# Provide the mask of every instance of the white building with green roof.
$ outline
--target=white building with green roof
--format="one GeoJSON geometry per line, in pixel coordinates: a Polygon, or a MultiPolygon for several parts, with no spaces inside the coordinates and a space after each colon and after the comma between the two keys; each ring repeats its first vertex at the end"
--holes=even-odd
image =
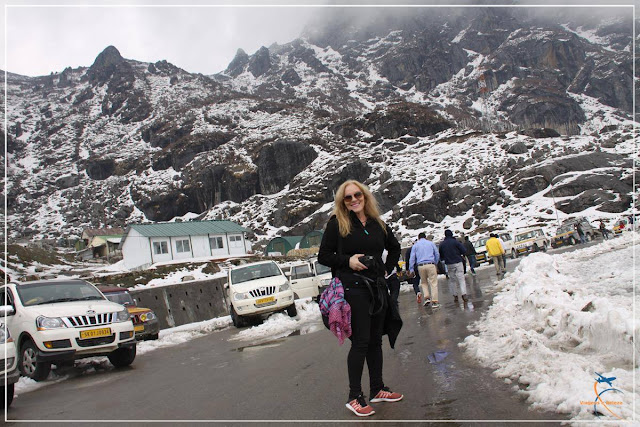
{"type": "Polygon", "coordinates": [[[157,263],[200,258],[214,258],[219,257],[245,255],[251,250],[251,245],[246,239],[246,233],[251,231],[231,221],[195,221],[130,225],[126,230],[120,244],[122,251],[124,265],[129,269],[138,269],[147,267],[157,263]]]}

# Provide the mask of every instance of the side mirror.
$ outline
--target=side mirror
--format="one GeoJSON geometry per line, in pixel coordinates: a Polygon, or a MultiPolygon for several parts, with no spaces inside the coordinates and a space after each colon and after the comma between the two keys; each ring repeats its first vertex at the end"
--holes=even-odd
{"type": "Polygon", "coordinates": [[[289,278],[291,277],[291,273],[290,271],[286,271],[285,273],[284,271],[285,276],[289,278]]]}
{"type": "Polygon", "coordinates": [[[13,315],[15,314],[15,310],[13,306],[9,305],[3,305],[1,306],[0,307],[0,316],[8,316],[13,315]]]}

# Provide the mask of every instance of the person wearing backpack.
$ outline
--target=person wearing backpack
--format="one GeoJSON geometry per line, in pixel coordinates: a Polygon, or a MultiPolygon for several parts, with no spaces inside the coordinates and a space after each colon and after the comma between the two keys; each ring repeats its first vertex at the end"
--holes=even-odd
{"type": "Polygon", "coordinates": [[[361,384],[365,360],[368,368],[371,402],[398,402],[404,395],[392,391],[384,384],[382,376],[383,366],[382,335],[387,333],[392,349],[402,324],[396,305],[390,303],[389,291],[386,286],[385,276],[391,273],[397,264],[401,252],[400,245],[390,229],[380,218],[377,201],[366,185],[354,180],[347,180],[336,190],[333,213],[326,226],[318,254],[318,262],[331,268],[333,276],[339,278],[344,288],[344,297],[351,309],[351,347],[347,359],[349,393],[346,407],[358,417],[372,416],[375,412],[367,403],[361,384]],[[383,264],[381,257],[385,249],[389,252],[383,264]]]}

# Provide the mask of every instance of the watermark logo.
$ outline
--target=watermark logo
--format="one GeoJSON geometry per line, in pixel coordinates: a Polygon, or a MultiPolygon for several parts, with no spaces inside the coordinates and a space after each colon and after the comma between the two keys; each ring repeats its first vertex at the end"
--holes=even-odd
{"type": "Polygon", "coordinates": [[[617,399],[615,395],[619,393],[623,395],[623,392],[613,386],[613,382],[617,377],[605,377],[599,373],[595,372],[596,375],[594,385],[595,401],[581,401],[581,405],[593,405],[593,413],[598,416],[604,415],[606,412],[619,419],[623,419],[616,411],[623,403],[621,400],[617,399]]]}

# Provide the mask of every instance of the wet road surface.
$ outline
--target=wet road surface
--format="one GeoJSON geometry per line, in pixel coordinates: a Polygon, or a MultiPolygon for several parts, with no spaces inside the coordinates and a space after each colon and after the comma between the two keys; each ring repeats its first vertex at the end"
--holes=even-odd
{"type": "MultiPolygon", "coordinates": [[[[131,367],[125,369],[97,368],[96,372],[80,375],[70,374],[70,378],[18,396],[8,414],[8,420],[85,420],[88,424],[93,420],[149,421],[158,420],[305,420],[312,422],[358,419],[344,407],[348,392],[346,361],[350,343],[339,346],[337,340],[319,321],[286,337],[254,342],[231,340],[239,331],[232,327],[206,335],[175,347],[162,348],[139,356],[131,367]]],[[[491,302],[493,285],[496,280],[494,266],[484,264],[475,277],[466,275],[470,304],[454,304],[444,277],[439,275],[441,308],[433,310],[416,304],[414,292],[401,292],[399,300],[404,325],[394,349],[390,349],[387,339],[383,338],[385,384],[406,396],[401,402],[373,404],[377,414],[362,420],[449,421],[448,425],[471,425],[472,420],[485,420],[472,425],[492,425],[499,420],[519,421],[532,420],[563,420],[563,415],[532,410],[511,386],[494,377],[491,370],[480,367],[457,346],[469,334],[468,325],[478,319],[491,302]]],[[[508,271],[512,270],[520,260],[508,260],[508,271]]],[[[368,375],[365,367],[363,389],[368,391],[368,375]]]]}

